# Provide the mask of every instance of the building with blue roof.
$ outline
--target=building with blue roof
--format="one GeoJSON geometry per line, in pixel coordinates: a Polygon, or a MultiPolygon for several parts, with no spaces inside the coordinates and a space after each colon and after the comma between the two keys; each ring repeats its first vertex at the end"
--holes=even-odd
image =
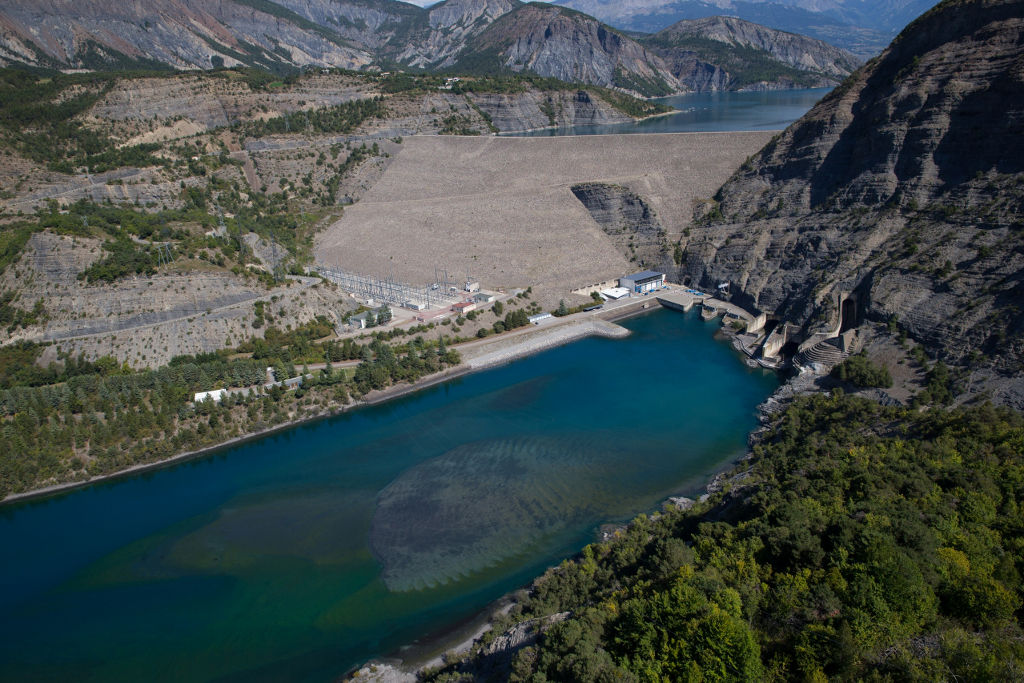
{"type": "Polygon", "coordinates": [[[664,286],[665,274],[658,272],[647,270],[623,277],[619,279],[619,286],[635,293],[644,293],[657,290],[664,286]]]}

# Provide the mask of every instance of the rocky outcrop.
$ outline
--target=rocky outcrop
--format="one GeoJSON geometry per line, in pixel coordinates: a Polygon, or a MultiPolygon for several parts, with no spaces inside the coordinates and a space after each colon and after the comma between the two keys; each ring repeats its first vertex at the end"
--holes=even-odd
{"type": "Polygon", "coordinates": [[[850,300],[860,318],[897,324],[935,356],[960,364],[977,361],[976,351],[994,359],[1001,372],[1019,372],[1024,356],[1024,235],[1020,228],[1024,214],[1024,20],[1017,1],[971,0],[941,4],[905,30],[880,57],[865,66],[744,165],[712,200],[697,209],[697,224],[686,245],[685,275],[704,284],[731,281],[736,301],[802,326],[805,336],[836,326],[843,301],[850,300]]]}
{"type": "Polygon", "coordinates": [[[417,7],[403,2],[382,1],[378,2],[335,0],[274,0],[274,2],[318,26],[326,27],[346,39],[371,51],[382,49],[392,41],[422,28],[424,23],[424,12],[417,7]]]}
{"type": "Polygon", "coordinates": [[[699,59],[695,52],[684,50],[665,50],[660,52],[661,57],[676,78],[694,92],[728,91],[731,83],[730,73],[721,66],[699,59]]]}
{"type": "Polygon", "coordinates": [[[471,659],[467,660],[464,668],[460,668],[460,672],[469,675],[472,680],[506,680],[511,672],[514,659],[519,652],[536,643],[539,637],[553,626],[564,621],[571,615],[567,611],[520,622],[496,637],[488,644],[478,648],[471,659]]]}
{"type": "Polygon", "coordinates": [[[574,185],[571,189],[574,195],[586,208],[592,217],[628,259],[639,267],[662,268],[668,265],[665,231],[653,209],[643,197],[623,186],[597,182],[574,185]]]}
{"type": "Polygon", "coordinates": [[[709,40],[731,46],[759,50],[766,53],[781,63],[797,69],[839,78],[844,78],[860,65],[860,60],[850,53],[820,40],[773,29],[733,17],[716,16],[697,20],[678,22],[656,35],[668,40],[694,38],[709,40]]]}
{"type": "Polygon", "coordinates": [[[511,94],[473,94],[468,96],[475,106],[490,117],[491,124],[501,132],[516,132],[548,127],[567,127],[575,125],[600,125],[625,122],[633,120],[598,97],[584,90],[548,92],[539,91],[511,94]]]}
{"type": "Polygon", "coordinates": [[[493,22],[522,4],[516,0],[448,0],[430,8],[424,25],[419,34],[412,39],[393,43],[389,48],[397,55],[393,58],[399,62],[422,68],[446,68],[452,66],[469,41],[489,27],[493,22]]]}

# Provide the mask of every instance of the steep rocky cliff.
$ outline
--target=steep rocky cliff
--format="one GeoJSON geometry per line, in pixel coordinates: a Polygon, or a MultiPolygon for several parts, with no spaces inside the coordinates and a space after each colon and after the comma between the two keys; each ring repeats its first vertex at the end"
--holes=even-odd
{"type": "Polygon", "coordinates": [[[890,321],[946,362],[967,363],[977,359],[976,350],[996,359],[996,369],[1014,374],[1024,367],[1024,90],[1024,4],[1007,0],[971,0],[943,3],[907,28],[880,57],[868,63],[742,167],[714,198],[696,207],[697,226],[686,244],[687,262],[681,275],[706,284],[732,282],[735,300],[801,326],[804,336],[837,326],[843,299],[852,299],[856,320],[890,321]]]}
{"type": "Polygon", "coordinates": [[[772,29],[732,17],[717,16],[698,20],[680,22],[642,41],[673,67],[673,74],[695,90],[806,86],[811,87],[834,85],[851,73],[861,61],[850,53],[815,39],[772,29]],[[705,81],[702,70],[693,68],[697,65],[714,65],[719,75],[717,79],[705,81]],[[698,80],[692,83],[686,80],[687,75],[698,80]]]}
{"type": "Polygon", "coordinates": [[[214,0],[134,0],[113,4],[96,0],[33,0],[26,2],[3,0],[0,4],[0,64],[23,63],[54,67],[98,68],[167,65],[177,68],[204,68],[244,64],[268,68],[315,63],[319,65],[357,69],[372,63],[372,54],[353,45],[331,29],[310,22],[279,5],[263,0],[218,1],[214,0]]]}
{"type": "Polygon", "coordinates": [[[615,86],[648,95],[668,94],[684,89],[661,60],[631,39],[583,14],[538,3],[533,3],[506,14],[470,43],[457,64],[463,68],[492,70],[496,67],[518,72],[527,71],[572,82],[576,81],[609,87],[615,86]]]}
{"type": "Polygon", "coordinates": [[[474,94],[467,96],[475,107],[488,115],[492,126],[502,132],[516,132],[552,126],[563,128],[575,125],[601,125],[631,121],[629,117],[598,96],[585,90],[548,92],[534,91],[511,94],[474,94]]]}
{"type": "Polygon", "coordinates": [[[402,39],[392,40],[384,52],[391,58],[400,63],[422,68],[446,68],[452,66],[469,41],[489,27],[493,22],[522,5],[518,0],[448,0],[430,8],[419,30],[402,39]]]}
{"type": "Polygon", "coordinates": [[[574,185],[571,189],[574,195],[587,209],[593,218],[625,256],[639,268],[665,268],[671,265],[671,258],[668,254],[665,230],[652,207],[641,196],[621,185],[593,182],[574,185]]]}

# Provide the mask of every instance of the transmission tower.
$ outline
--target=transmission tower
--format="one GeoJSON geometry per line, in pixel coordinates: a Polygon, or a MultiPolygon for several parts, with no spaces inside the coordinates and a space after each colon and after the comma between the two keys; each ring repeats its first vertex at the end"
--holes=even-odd
{"type": "Polygon", "coordinates": [[[164,266],[169,265],[173,259],[173,255],[171,249],[170,244],[166,243],[157,244],[158,256],[158,266],[164,266]]]}

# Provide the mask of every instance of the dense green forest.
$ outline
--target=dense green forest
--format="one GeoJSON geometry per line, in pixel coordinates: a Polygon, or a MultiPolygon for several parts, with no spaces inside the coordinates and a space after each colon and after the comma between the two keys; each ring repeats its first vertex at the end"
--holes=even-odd
{"type": "Polygon", "coordinates": [[[653,519],[639,517],[613,541],[591,546],[542,577],[487,639],[515,622],[532,619],[546,625],[538,641],[515,652],[506,668],[482,655],[429,673],[429,681],[467,680],[471,671],[513,681],[1020,680],[1024,673],[1024,633],[1020,625],[1024,560],[1024,419],[1019,413],[986,405],[971,408],[918,410],[888,407],[838,393],[799,398],[777,418],[753,450],[752,459],[739,464],[720,492],[685,512],[671,509],[653,519]]]}
{"type": "MultiPolygon", "coordinates": [[[[857,387],[865,388],[870,387],[891,387],[893,383],[891,375],[887,367],[873,363],[863,351],[848,358],[832,369],[831,376],[850,383],[857,387]]],[[[926,367],[927,359],[921,364],[926,367]]]]}

